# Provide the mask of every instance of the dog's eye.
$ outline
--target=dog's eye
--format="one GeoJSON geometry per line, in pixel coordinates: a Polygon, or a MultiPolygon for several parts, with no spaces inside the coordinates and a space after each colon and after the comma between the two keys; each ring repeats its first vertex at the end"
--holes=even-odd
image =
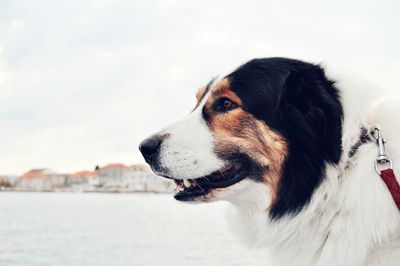
{"type": "Polygon", "coordinates": [[[238,104],[234,102],[227,98],[221,98],[215,102],[213,107],[214,111],[219,112],[225,112],[229,111],[238,107],[238,104]]]}

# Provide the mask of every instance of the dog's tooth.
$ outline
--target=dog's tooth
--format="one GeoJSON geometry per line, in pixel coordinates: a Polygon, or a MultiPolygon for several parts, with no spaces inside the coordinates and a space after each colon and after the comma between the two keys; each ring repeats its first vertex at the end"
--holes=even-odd
{"type": "Polygon", "coordinates": [[[183,179],[183,183],[186,188],[189,188],[191,186],[191,182],[189,180],[185,179],[184,181],[183,179]]]}

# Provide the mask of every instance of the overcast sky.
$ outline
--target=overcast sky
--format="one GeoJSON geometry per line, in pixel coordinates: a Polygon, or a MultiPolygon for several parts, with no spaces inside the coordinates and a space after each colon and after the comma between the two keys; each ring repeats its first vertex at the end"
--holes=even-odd
{"type": "Polygon", "coordinates": [[[133,163],[142,161],[136,148],[141,139],[188,113],[195,103],[194,91],[217,74],[226,72],[254,57],[282,56],[329,64],[337,64],[362,75],[382,87],[400,89],[400,33],[400,1],[330,1],[249,1],[204,1],[151,0],[51,1],[15,1],[0,1],[0,174],[20,174],[34,167],[48,167],[61,172],[68,172],[91,168],[111,162],[133,163]]]}

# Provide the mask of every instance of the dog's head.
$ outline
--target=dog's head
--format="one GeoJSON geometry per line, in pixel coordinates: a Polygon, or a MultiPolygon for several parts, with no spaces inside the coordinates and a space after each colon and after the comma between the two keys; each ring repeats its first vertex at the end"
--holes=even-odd
{"type": "Polygon", "coordinates": [[[145,140],[140,145],[141,152],[156,174],[173,179],[181,190],[174,197],[182,201],[209,201],[219,199],[239,199],[250,191],[254,193],[263,193],[269,202],[271,216],[276,218],[288,213],[297,213],[310,199],[314,191],[323,180],[326,163],[338,163],[341,155],[341,127],[343,113],[338,94],[333,82],[327,79],[321,66],[294,60],[281,58],[253,59],[222,79],[212,81],[197,92],[197,104],[194,109],[187,117],[145,140]]]}

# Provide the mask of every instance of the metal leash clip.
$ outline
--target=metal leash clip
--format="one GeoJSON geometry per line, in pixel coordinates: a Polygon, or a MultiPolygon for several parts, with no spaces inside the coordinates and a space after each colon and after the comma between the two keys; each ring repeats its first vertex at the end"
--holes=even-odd
{"type": "Polygon", "coordinates": [[[376,139],[379,149],[379,153],[375,161],[375,168],[376,172],[380,175],[381,174],[381,170],[380,167],[382,167],[385,165],[389,165],[389,168],[392,169],[393,167],[392,162],[386,154],[385,151],[385,147],[384,145],[386,142],[381,133],[381,130],[377,128],[374,129],[377,134],[377,141],[376,139]]]}

